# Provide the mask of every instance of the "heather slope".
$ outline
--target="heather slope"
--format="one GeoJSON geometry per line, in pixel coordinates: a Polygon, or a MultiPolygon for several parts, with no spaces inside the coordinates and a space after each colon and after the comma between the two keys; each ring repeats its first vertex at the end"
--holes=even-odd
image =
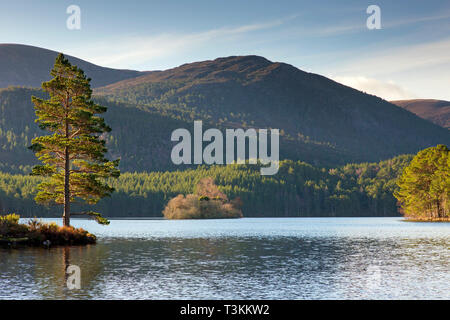
{"type": "Polygon", "coordinates": [[[391,101],[392,103],[409,111],[419,116],[445,128],[450,128],[450,103],[449,101],[430,99],[414,99],[412,100],[401,100],[391,101]]]}

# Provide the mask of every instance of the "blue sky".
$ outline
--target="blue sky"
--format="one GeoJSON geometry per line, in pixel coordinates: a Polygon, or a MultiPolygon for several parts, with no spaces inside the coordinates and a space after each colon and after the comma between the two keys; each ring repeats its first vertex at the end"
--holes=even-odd
{"type": "Polygon", "coordinates": [[[184,63],[233,55],[257,54],[274,61],[286,62],[306,71],[318,73],[359,89],[389,99],[430,98],[450,100],[450,1],[377,0],[365,1],[247,1],[243,0],[173,1],[96,1],[74,0],[44,1],[0,0],[0,43],[19,43],[33,45],[63,52],[103,66],[144,70],[159,70],[174,67],[184,63]],[[72,4],[78,5],[81,10],[81,30],[69,30],[66,26],[67,15],[66,8],[72,4]],[[374,4],[381,8],[381,30],[370,30],[366,27],[367,7],[374,4]]]}

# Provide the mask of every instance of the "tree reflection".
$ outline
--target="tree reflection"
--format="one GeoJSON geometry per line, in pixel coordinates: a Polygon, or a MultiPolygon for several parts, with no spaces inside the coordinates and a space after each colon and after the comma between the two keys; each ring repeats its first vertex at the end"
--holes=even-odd
{"type": "Polygon", "coordinates": [[[104,263],[107,259],[109,254],[107,247],[100,245],[90,245],[86,246],[72,246],[56,247],[45,250],[41,248],[33,248],[34,261],[30,261],[34,266],[34,278],[36,282],[36,288],[43,299],[58,299],[87,298],[91,297],[91,291],[95,286],[99,277],[102,275],[104,268],[104,263]],[[67,282],[70,275],[67,270],[70,265],[79,266],[81,273],[81,289],[68,289],[67,282]]]}

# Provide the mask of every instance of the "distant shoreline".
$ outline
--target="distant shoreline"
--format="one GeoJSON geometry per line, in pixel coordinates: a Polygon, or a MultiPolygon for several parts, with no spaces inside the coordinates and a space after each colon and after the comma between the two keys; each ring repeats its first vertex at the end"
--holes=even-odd
{"type": "MultiPolygon", "coordinates": [[[[387,218],[395,218],[400,219],[406,221],[406,220],[411,221],[401,216],[388,216],[384,217],[376,216],[341,216],[337,217],[323,216],[285,216],[281,217],[277,216],[245,216],[237,219],[268,219],[266,218],[275,219],[287,219],[296,218],[305,219],[342,219],[365,218],[376,218],[380,219],[387,218]]],[[[116,220],[163,220],[172,221],[195,220],[231,220],[229,219],[220,218],[218,219],[167,219],[163,217],[153,217],[106,217],[109,221],[116,220]]],[[[63,219],[60,217],[37,217],[37,219],[63,219]]],[[[88,218],[71,218],[71,220],[93,220],[88,218]]],[[[20,219],[31,219],[33,218],[24,217],[20,219]]]]}
{"type": "Polygon", "coordinates": [[[405,218],[404,220],[408,222],[450,222],[450,218],[415,218],[405,218]]]}

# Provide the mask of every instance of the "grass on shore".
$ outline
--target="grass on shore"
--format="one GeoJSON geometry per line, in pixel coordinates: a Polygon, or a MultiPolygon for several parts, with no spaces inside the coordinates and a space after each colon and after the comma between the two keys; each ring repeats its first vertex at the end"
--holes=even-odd
{"type": "Polygon", "coordinates": [[[419,218],[415,217],[407,217],[406,216],[405,221],[412,222],[450,222],[450,217],[439,218],[423,217],[419,218]]]}
{"type": "Polygon", "coordinates": [[[24,224],[19,223],[20,216],[16,214],[7,214],[9,215],[0,216],[0,244],[7,245],[15,243],[25,244],[35,246],[48,245],[81,245],[92,244],[96,242],[96,236],[81,228],[67,227],[62,227],[54,223],[45,223],[35,218],[30,220],[24,224]]]}

